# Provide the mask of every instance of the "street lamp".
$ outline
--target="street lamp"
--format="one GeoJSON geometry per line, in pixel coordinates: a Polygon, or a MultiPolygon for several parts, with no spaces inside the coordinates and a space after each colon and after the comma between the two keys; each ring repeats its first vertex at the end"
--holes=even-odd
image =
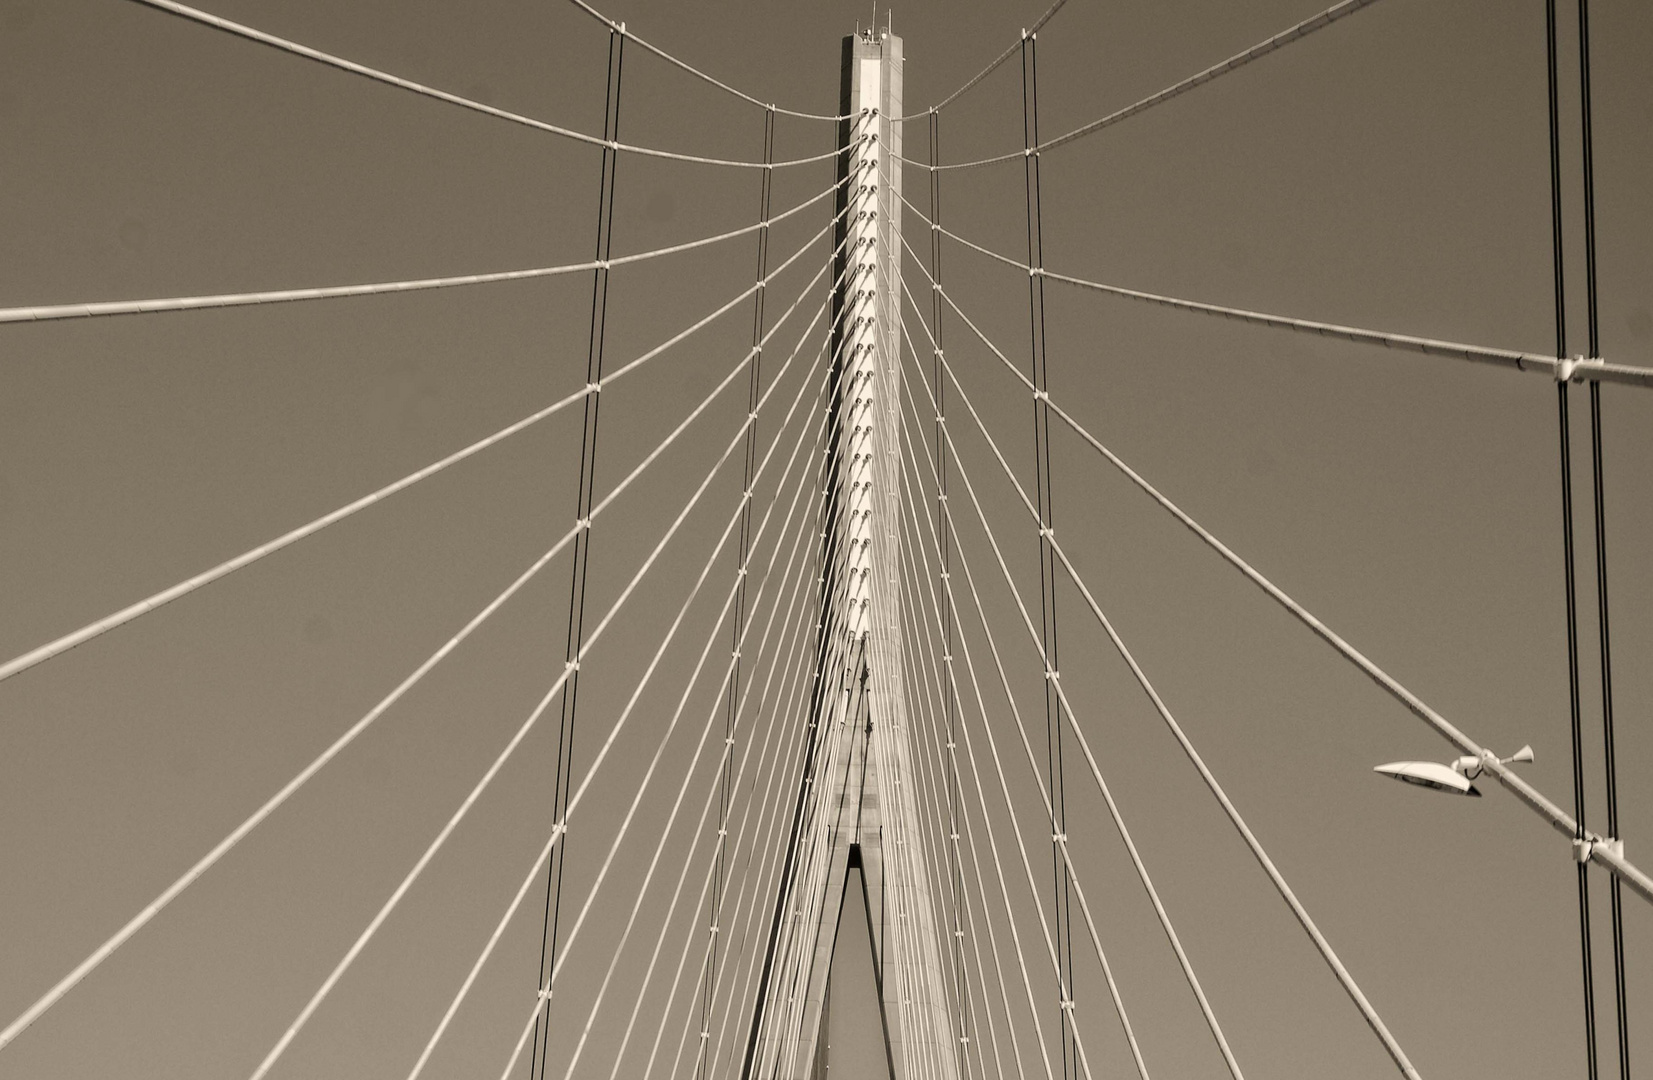
{"type": "MultiPolygon", "coordinates": [[[[1479,776],[1487,762],[1481,758],[1466,755],[1455,759],[1450,765],[1423,761],[1406,761],[1392,762],[1374,767],[1374,771],[1406,783],[1460,795],[1479,797],[1481,793],[1471,782],[1479,776]]],[[[1499,759],[1488,757],[1500,764],[1533,762],[1534,753],[1530,745],[1526,745],[1508,758],[1499,759]]]]}

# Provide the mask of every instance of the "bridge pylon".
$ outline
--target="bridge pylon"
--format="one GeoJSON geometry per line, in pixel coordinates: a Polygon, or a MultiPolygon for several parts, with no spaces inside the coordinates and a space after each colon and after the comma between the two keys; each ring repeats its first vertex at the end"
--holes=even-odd
{"type": "Polygon", "coordinates": [[[900,630],[901,394],[901,178],[902,40],[886,31],[864,31],[842,40],[837,289],[833,299],[833,381],[828,426],[816,686],[809,711],[810,736],[741,1078],[821,1080],[828,1064],[826,1029],[833,957],[851,869],[860,869],[887,1062],[892,1077],[959,1078],[960,1042],[951,1018],[949,990],[928,862],[932,856],[918,818],[900,630]]]}

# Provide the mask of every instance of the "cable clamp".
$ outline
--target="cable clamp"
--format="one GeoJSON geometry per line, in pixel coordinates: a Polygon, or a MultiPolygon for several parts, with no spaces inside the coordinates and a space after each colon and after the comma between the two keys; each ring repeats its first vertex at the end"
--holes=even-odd
{"type": "Polygon", "coordinates": [[[1571,841],[1574,860],[1580,864],[1588,863],[1591,857],[1594,845],[1592,840],[1584,838],[1576,838],[1571,841]]]}
{"type": "Polygon", "coordinates": [[[1601,357],[1586,357],[1580,354],[1579,356],[1558,359],[1555,370],[1555,378],[1558,383],[1565,383],[1572,380],[1577,368],[1581,365],[1602,365],[1606,362],[1601,357]]]}
{"type": "Polygon", "coordinates": [[[1050,397],[1048,390],[1036,389],[1032,392],[1035,400],[1041,400],[1049,403],[1050,397]]]}
{"type": "MultiPolygon", "coordinates": [[[[732,747],[737,743],[733,736],[725,738],[725,744],[732,747]]],[[[724,835],[723,830],[719,830],[719,835],[724,835]]]]}
{"type": "Polygon", "coordinates": [[[1059,673],[1057,670],[1046,667],[1044,674],[1045,679],[1050,680],[1059,680],[1059,673]]]}
{"type": "Polygon", "coordinates": [[[1044,538],[1054,539],[1054,532],[1053,527],[1044,526],[1039,529],[1039,535],[1044,538]]]}
{"type": "Polygon", "coordinates": [[[580,661],[577,659],[565,662],[565,671],[572,672],[578,672],[580,669],[580,661]]]}
{"type": "Polygon", "coordinates": [[[1052,838],[1053,842],[1066,844],[1067,840],[1067,834],[1064,832],[1052,833],[1052,838]]]}
{"type": "Polygon", "coordinates": [[[559,822],[553,826],[553,835],[562,835],[568,833],[568,827],[566,822],[559,822]]]}
{"type": "Polygon", "coordinates": [[[592,523],[591,519],[588,515],[587,517],[576,519],[576,530],[589,531],[592,523]]]}
{"type": "Polygon", "coordinates": [[[708,930],[709,934],[715,936],[719,932],[719,928],[716,924],[709,926],[708,930]]]}
{"type": "Polygon", "coordinates": [[[737,660],[741,658],[741,650],[737,648],[737,649],[732,650],[732,658],[737,660]]]}
{"type": "Polygon", "coordinates": [[[703,1029],[699,1034],[699,1039],[703,1041],[709,1039],[709,1031],[703,1029]]]}
{"type": "Polygon", "coordinates": [[[1061,1000],[1060,1007],[1064,1012],[1072,1012],[1075,1008],[1075,1003],[1073,999],[1069,998],[1061,1000]]]}
{"type": "Polygon", "coordinates": [[[549,1002],[553,995],[553,991],[543,988],[538,991],[537,996],[538,1000],[542,1002],[549,1002]]]}
{"type": "Polygon", "coordinates": [[[602,383],[599,381],[595,382],[590,382],[586,384],[585,389],[586,393],[591,394],[597,394],[601,392],[602,388],[602,383]]]}
{"type": "Polygon", "coordinates": [[[611,263],[609,259],[596,260],[596,268],[607,271],[611,269],[611,263]]]}

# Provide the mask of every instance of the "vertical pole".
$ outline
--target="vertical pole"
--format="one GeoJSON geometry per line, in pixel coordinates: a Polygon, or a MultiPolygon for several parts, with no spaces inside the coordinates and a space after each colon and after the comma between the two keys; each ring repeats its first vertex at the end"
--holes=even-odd
{"type": "MultiPolygon", "coordinates": [[[[1029,272],[1031,365],[1034,390],[1034,434],[1039,520],[1042,638],[1045,659],[1044,680],[1047,723],[1047,767],[1054,819],[1052,842],[1059,1011],[1064,1079],[1077,1073],[1076,1044],[1072,1037],[1073,991],[1070,897],[1070,875],[1065,852],[1065,790],[1062,751],[1063,706],[1055,686],[1059,673],[1057,622],[1056,563],[1051,541],[1053,534],[1053,500],[1050,455],[1043,275],[1029,272]]],[[[1023,32],[1022,44],[1025,169],[1029,266],[1035,271],[1042,270],[1042,216],[1038,146],[1036,36],[1023,32]]]]}
{"type": "MultiPolygon", "coordinates": [[[[1581,706],[1579,670],[1568,381],[1565,377],[1558,379],[1557,396],[1563,527],[1563,546],[1573,778],[1576,830],[1575,839],[1582,842],[1586,835],[1581,706]]],[[[1553,268],[1557,358],[1566,359],[1565,259],[1560,160],[1560,127],[1556,0],[1546,0],[1546,28],[1553,268]]],[[[1587,862],[1576,864],[1584,1003],[1587,1077],[1597,1080],[1598,1072],[1592,943],[1587,862]]]]}
{"type": "MultiPolygon", "coordinates": [[[[557,767],[553,798],[553,822],[564,826],[571,785],[580,657],[583,651],[583,610],[585,599],[601,392],[585,396],[580,477],[575,518],[577,523],[570,585],[565,660],[568,676],[562,688],[557,767]]],[[[602,378],[603,354],[617,159],[618,151],[607,145],[602,151],[596,251],[588,348],[587,385],[598,384],[602,378]]],[[[539,999],[529,1077],[544,1076],[549,1043],[551,979],[555,967],[560,913],[560,892],[569,841],[566,829],[549,862],[538,988],[539,999]]],[[[611,30],[606,80],[604,136],[610,143],[617,141],[625,24],[611,30]]]]}
{"type": "Polygon", "coordinates": [[[933,106],[928,112],[930,203],[930,275],[932,282],[932,380],[936,407],[934,453],[937,468],[936,518],[939,573],[943,587],[938,590],[942,624],[943,660],[948,674],[944,691],[946,724],[949,880],[952,905],[951,937],[957,1014],[956,1050],[959,1076],[968,1078],[969,1006],[968,982],[964,962],[961,906],[963,890],[957,807],[959,794],[956,751],[958,710],[953,673],[953,618],[950,574],[951,522],[947,512],[947,487],[949,445],[946,438],[946,405],[943,342],[943,301],[940,289],[942,235],[940,229],[939,171],[932,166],[939,164],[939,113],[933,106]]]}

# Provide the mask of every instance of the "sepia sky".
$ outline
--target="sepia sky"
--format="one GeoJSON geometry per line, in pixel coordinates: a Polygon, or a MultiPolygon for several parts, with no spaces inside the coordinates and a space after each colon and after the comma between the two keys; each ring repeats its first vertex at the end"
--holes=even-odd
{"type": "MultiPolygon", "coordinates": [[[[1525,775],[1557,804],[1572,806],[1555,386],[1545,377],[1233,323],[1049,285],[1046,302],[1051,396],[1179,505],[1468,734],[1503,754],[1534,746],[1525,775]]],[[[125,0],[0,0],[0,307],[388,281],[579,262],[593,255],[599,151],[325,68],[125,0]]],[[[572,408],[297,545],[0,685],[0,1025],[8,1023],[365,713],[563,534],[574,516],[581,426],[572,408]]],[[[584,385],[591,281],[573,276],[379,297],[0,327],[0,659],[10,658],[253,547],[503,427],[584,385]]],[[[1507,348],[1554,349],[1542,2],[1383,0],[1270,57],[1042,159],[1045,265],[1076,276],[1218,304],[1507,348]]],[[[1055,525],[1087,585],[1424,1077],[1559,1077],[1585,1073],[1575,875],[1566,841],[1489,780],[1479,801],[1404,788],[1370,772],[1392,759],[1450,759],[1451,749],[1067,433],[1052,433],[1055,525]]],[[[0,1056],[0,1078],[249,1076],[562,670],[570,562],[560,556],[273,816],[0,1056]]],[[[666,728],[714,622],[738,559],[727,547],[624,728],[616,722],[741,496],[737,452],[582,667],[576,777],[615,731],[614,748],[570,823],[562,925],[567,936],[658,746],[663,763],[557,981],[549,1076],[566,1071],[680,785],[689,795],[574,1075],[608,1077],[634,1005],[645,1045],[665,1014],[664,978],[641,980],[663,922],[667,965],[707,921],[692,909],[706,848],[689,827],[717,773],[694,741],[722,713],[715,674],[702,679],[672,734],[666,728]],[[690,898],[667,914],[666,896],[688,857],[690,898]]],[[[1395,1070],[1067,583],[1059,607],[1063,682],[1241,1066],[1254,1078],[1385,1077],[1395,1070]]],[[[553,707],[284,1055],[272,1076],[404,1078],[548,834],[557,736],[553,707]]],[[[606,31],[562,0],[209,0],[213,13],[461,95],[589,133],[602,131],[606,31]]],[[[1072,0],[1038,37],[1041,135],[1065,132],[1234,54],[1321,9],[1321,0],[1072,0]]],[[[1627,0],[1592,4],[1601,343],[1608,360],[1653,366],[1653,9],[1627,0]]],[[[1621,823],[1629,858],[1649,866],[1653,833],[1653,391],[1610,385],[1602,392],[1621,823]]],[[[648,40],[762,99],[807,112],[836,111],[841,38],[872,18],[870,5],[608,2],[603,10],[648,40]]],[[[1081,758],[1066,774],[1073,854],[1152,1076],[1227,1075],[1081,758]]],[[[744,375],[593,525],[587,627],[612,604],[745,419],[744,375]]],[[[1042,903],[1049,904],[1049,828],[973,610],[960,614],[989,708],[964,707],[1014,909],[978,917],[1021,929],[1047,1035],[1057,1000],[986,739],[995,737],[1042,903]]],[[[604,393],[596,491],[607,494],[747,351],[752,309],[744,305],[604,393]]],[[[758,213],[757,173],[625,155],[617,168],[614,254],[643,251],[749,225],[758,213]]],[[[611,369],[664,341],[752,283],[755,241],[748,237],[613,272],[605,351],[611,369]]],[[[763,113],[633,48],[626,53],[619,136],[628,143],[748,161],[761,155],[763,113]]],[[[533,1000],[544,888],[530,894],[430,1062],[431,1077],[498,1075],[533,1000]]],[[[1040,2],[898,5],[910,111],[948,95],[1039,17],[1040,2]]],[[[780,368],[825,293],[819,242],[769,290],[769,323],[804,295],[767,354],[759,450],[778,447],[754,505],[768,507],[806,416],[780,427],[821,337],[780,368]]],[[[1022,169],[1013,163],[944,175],[943,224],[1017,260],[1027,253],[1022,169]]],[[[1033,482],[1032,419],[1025,392],[951,314],[944,339],[960,380],[1024,484],[1033,482]]],[[[989,338],[1024,367],[1029,353],[1026,276],[949,244],[942,281],[989,338]]],[[[981,526],[961,515],[959,539],[1042,760],[1041,669],[981,526]]],[[[1589,824],[1605,829],[1584,391],[1573,391],[1589,824]]],[[[970,160],[1023,146],[1015,59],[941,113],[942,160],[970,160]]],[[[1019,589],[1038,589],[1037,533],[956,396],[950,424],[1019,589]]],[[[851,956],[833,996],[833,1077],[875,1076],[883,1056],[864,957],[851,956]]],[[[1574,31],[1561,4],[1570,349],[1585,348],[1574,31]]],[[[1095,1076],[1132,1075],[1131,1060],[1082,930],[1075,1009],[1095,1076]]],[[[1632,1061],[1653,1069],[1653,912],[1625,895],[1632,1061]]],[[[1007,1014],[993,985],[975,1003],[1041,1077],[1033,1023],[1013,981],[1007,1014]]],[[[833,124],[780,117],[778,160],[830,152],[833,124]]],[[[832,184],[830,160],[776,173],[777,212],[832,184]]],[[[818,207],[773,230],[772,268],[827,223],[818,207]]],[[[1611,954],[1596,953],[1605,1076],[1613,1076],[1611,954]]],[[[754,706],[752,736],[797,734],[796,706],[754,706]]],[[[654,1077],[667,1076],[686,1000],[678,996],[654,1077]]],[[[787,486],[757,557],[784,539],[787,486]]],[[[617,1075],[642,1077],[647,1051],[631,1046],[617,1075]]],[[[907,170],[907,197],[928,208],[924,173],[907,170]]],[[[1604,945],[1606,877],[1591,871],[1604,945]]]]}

